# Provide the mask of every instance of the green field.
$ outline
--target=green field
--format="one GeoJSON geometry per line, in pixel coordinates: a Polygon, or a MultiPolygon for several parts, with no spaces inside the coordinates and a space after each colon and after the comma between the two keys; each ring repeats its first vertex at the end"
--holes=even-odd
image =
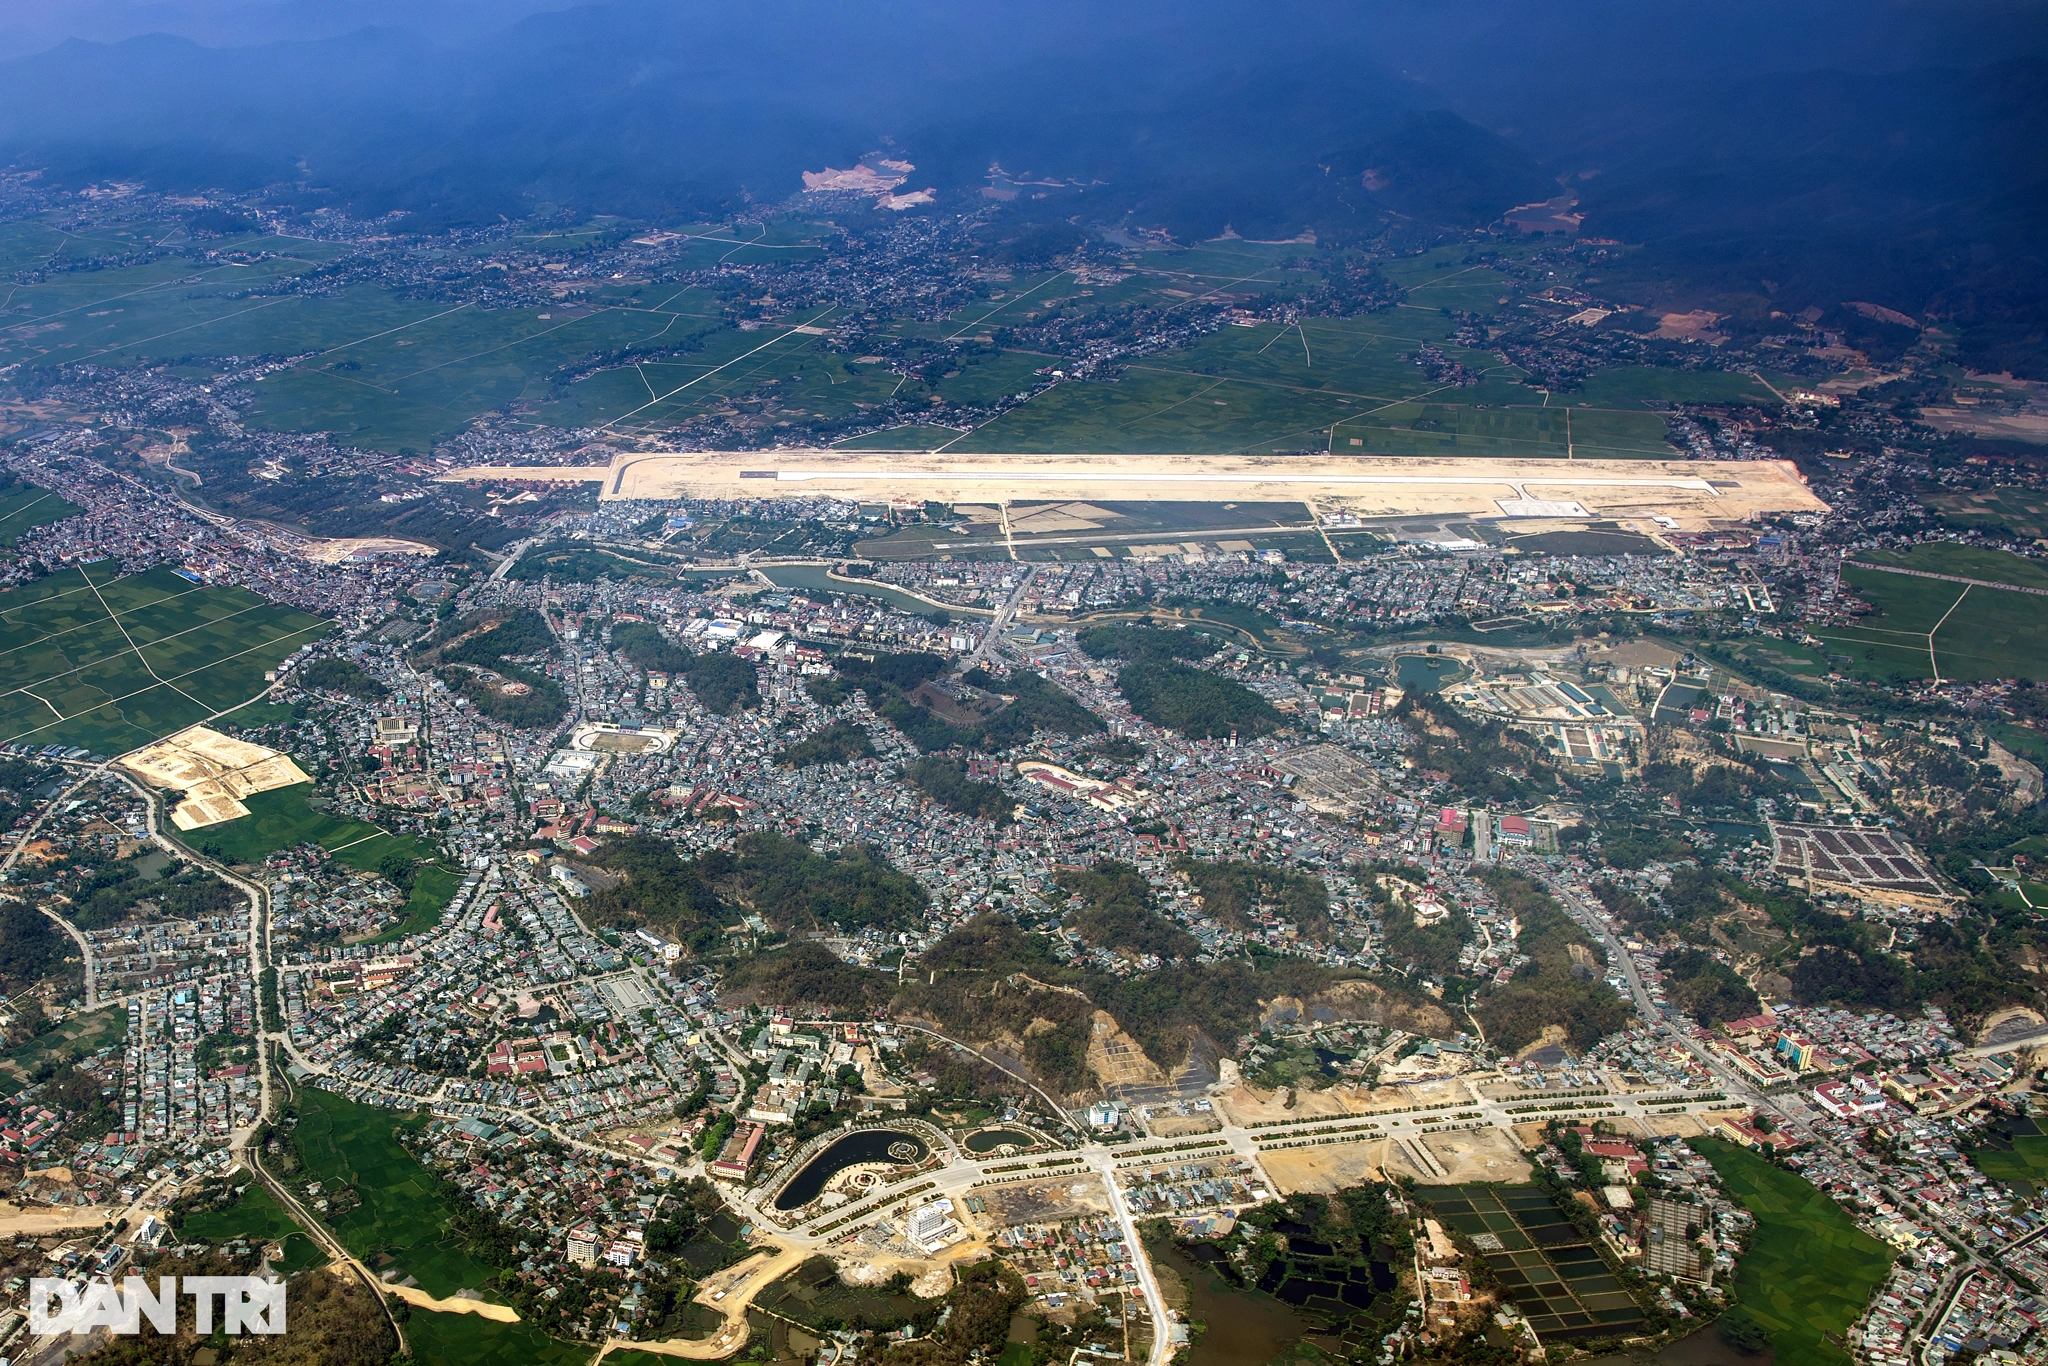
{"type": "Polygon", "coordinates": [[[327,1257],[266,1189],[252,1178],[235,1203],[225,1210],[207,1211],[186,1217],[179,1230],[180,1239],[220,1244],[239,1237],[255,1243],[280,1242],[284,1250],[282,1261],[272,1264],[284,1275],[325,1263],[327,1257]]]}
{"type": "Polygon", "coordinates": [[[2032,1119],[2015,1118],[1993,1127],[1985,1145],[1969,1150],[1968,1155],[1973,1164],[1988,1177],[2014,1187],[2022,1196],[2030,1196],[2048,1184],[2048,1139],[2032,1119]]]}
{"type": "Polygon", "coordinates": [[[486,1290],[496,1270],[465,1251],[448,1227],[459,1194],[445,1187],[402,1146],[394,1135],[403,1119],[397,1112],[359,1104],[328,1092],[305,1088],[299,1092],[299,1121],[293,1135],[308,1178],[322,1181],[328,1189],[353,1188],[361,1204],[328,1216],[326,1221],[346,1248],[377,1273],[396,1268],[435,1298],[447,1298],[459,1290],[486,1290]]]}
{"type": "Polygon", "coordinates": [[[1731,1143],[1703,1137],[1689,1141],[1714,1167],[1728,1194],[1756,1217],[1753,1243],[1737,1265],[1735,1288],[1740,1307],[1771,1334],[1779,1361],[1804,1363],[1847,1362],[1852,1358],[1840,1343],[1863,1311],[1873,1289],[1882,1283],[1895,1254],[1888,1247],[1858,1229],[1843,1209],[1804,1180],[1731,1143]]]}
{"type": "MultiPolygon", "coordinates": [[[[1859,568],[1852,563],[1843,566],[1843,583],[1879,610],[1852,625],[1815,628],[1814,634],[1852,661],[1845,671],[1867,678],[1930,677],[1937,669],[1941,678],[1968,681],[2002,678],[2048,679],[2048,598],[2035,594],[1859,568]]],[[[2034,588],[2048,588],[2048,566],[2006,552],[1950,543],[1916,545],[1906,556],[1868,551],[1861,557],[1872,563],[1891,563],[1926,572],[2034,588]]]]}
{"type": "Polygon", "coordinates": [[[191,832],[170,832],[205,855],[229,863],[256,864],[280,849],[310,843],[323,847],[337,862],[364,871],[377,871],[385,857],[398,852],[417,860],[414,888],[404,909],[405,921],[376,939],[380,943],[431,928],[461,883],[459,874],[439,864],[437,850],[416,836],[389,834],[376,825],[315,809],[307,802],[314,789],[306,783],[254,794],[243,800],[250,815],[191,832]]]}
{"type": "MultiPolygon", "coordinates": [[[[427,1366],[499,1366],[515,1362],[520,1366],[579,1366],[593,1358],[596,1348],[553,1339],[525,1322],[505,1324],[470,1314],[438,1313],[415,1309],[403,1324],[413,1360],[427,1366]]],[[[673,1366],[675,1358],[632,1352],[614,1352],[607,1361],[647,1357],[658,1366],[673,1366]]]]}
{"type": "Polygon", "coordinates": [[[836,450],[899,450],[922,451],[935,450],[959,438],[963,433],[958,429],[926,425],[909,425],[866,434],[834,443],[836,450]]]}
{"type": "MultiPolygon", "coordinates": [[[[580,282],[586,294],[553,305],[490,309],[360,283],[334,292],[260,292],[326,266],[343,246],[261,236],[206,244],[234,264],[177,254],[182,225],[144,214],[85,239],[40,219],[0,227],[0,265],[98,256],[99,269],[56,272],[9,295],[16,313],[0,334],[0,364],[155,363],[278,353],[302,359],[256,383],[252,426],[330,432],[355,446],[420,451],[480,415],[516,402],[537,405],[540,421],[637,433],[736,409],[765,423],[857,425],[888,402],[987,405],[1033,389],[1061,358],[1011,346],[1013,326],[1224,303],[1258,308],[1307,294],[1340,258],[1311,244],[1225,240],[1135,253],[1118,282],[1085,283],[1066,271],[1022,270],[942,319],[897,319],[880,330],[918,373],[845,353],[826,332],[844,319],[830,306],[737,326],[725,319],[726,301],[705,290],[639,281],[580,282]],[[119,259],[159,242],[174,248],[136,265],[119,259]]],[[[1408,292],[1400,305],[1361,316],[1225,327],[1182,350],[1147,357],[1110,378],[1056,384],[971,434],[915,426],[851,439],[853,448],[946,444],[959,451],[1278,452],[1325,449],[1379,455],[1671,456],[1654,404],[1684,401],[1773,401],[1768,389],[1748,375],[1632,367],[1599,373],[1577,394],[1544,394],[1492,352],[1456,346],[1452,311],[1489,315],[1523,287],[1457,245],[1383,263],[1381,273],[1408,292]],[[1465,387],[1434,381],[1413,357],[1425,342],[1481,378],[1465,387]]],[[[820,254],[830,227],[788,219],[771,224],[687,229],[684,270],[820,254]]],[[[616,224],[589,225],[514,237],[568,263],[616,224]]],[[[443,266],[481,271],[489,264],[483,247],[449,249],[443,266]]],[[[1509,264],[1530,250],[1512,243],[1494,254],[1509,264]]]]}
{"type": "Polygon", "coordinates": [[[46,1062],[59,1068],[82,1059],[125,1038],[128,1018],[124,1007],[118,1004],[73,1016],[53,1030],[36,1036],[0,1055],[0,1096],[11,1096],[23,1089],[46,1062]]]}
{"type": "Polygon", "coordinates": [[[67,744],[114,756],[202,721],[263,691],[264,673],[297,648],[327,632],[329,621],[268,602],[241,589],[200,585],[162,568],[120,577],[117,564],[103,562],[61,571],[33,583],[0,592],[0,672],[10,684],[0,695],[0,741],[67,744]]]}
{"type": "Polygon", "coordinates": [[[23,534],[34,528],[61,520],[83,510],[53,492],[30,483],[17,481],[0,486],[0,547],[14,547],[23,534]]]}

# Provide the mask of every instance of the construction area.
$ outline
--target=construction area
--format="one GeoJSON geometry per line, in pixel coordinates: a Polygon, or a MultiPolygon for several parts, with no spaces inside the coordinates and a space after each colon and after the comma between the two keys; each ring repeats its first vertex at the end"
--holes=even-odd
{"type": "Polygon", "coordinates": [[[894,500],[995,504],[1094,499],[1132,501],[1268,501],[1308,503],[1326,516],[1377,519],[1435,515],[1524,519],[1648,519],[1671,530],[1702,530],[1767,514],[1827,511],[1789,461],[1600,460],[1216,455],[1005,454],[949,455],[828,449],[782,449],[765,451],[619,454],[604,466],[472,466],[439,476],[453,482],[502,480],[599,483],[602,500],[733,500],[836,497],[859,502],[894,500]]]}
{"type": "Polygon", "coordinates": [[[158,789],[182,793],[184,798],[171,810],[170,819],[177,829],[189,832],[249,815],[241,799],[260,792],[313,781],[289,756],[262,746],[235,739],[204,726],[196,726],[124,756],[121,766],[158,789]]]}

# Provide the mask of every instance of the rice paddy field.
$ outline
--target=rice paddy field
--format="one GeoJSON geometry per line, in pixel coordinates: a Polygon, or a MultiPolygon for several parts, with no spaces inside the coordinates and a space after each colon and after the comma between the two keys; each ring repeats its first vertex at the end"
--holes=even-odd
{"type": "Polygon", "coordinates": [[[403,1119],[397,1112],[363,1105],[331,1093],[306,1088],[299,1092],[299,1120],[293,1135],[307,1178],[322,1181],[328,1191],[351,1190],[361,1203],[328,1215],[326,1221],[343,1245],[377,1274],[396,1269],[400,1283],[410,1279],[435,1298],[447,1298],[462,1290],[477,1292],[488,1285],[496,1269],[467,1252],[450,1228],[454,1196],[398,1142],[395,1134],[403,1119]]]}
{"type": "Polygon", "coordinates": [[[1849,590],[1879,610],[1851,625],[1816,627],[1812,633],[1847,660],[1843,671],[1873,679],[1938,677],[1963,681],[2011,678],[2048,679],[2048,596],[2018,589],[2048,590],[2048,566],[2007,552],[1950,543],[1927,543],[1905,554],[1867,552],[1858,559],[1920,571],[1916,576],[1845,564],[1841,576],[1849,590]]]}
{"type": "Polygon", "coordinates": [[[82,510],[53,492],[22,480],[0,484],[0,548],[10,548],[18,544],[21,536],[34,528],[57,522],[82,510]]]}
{"type": "MultiPolygon", "coordinates": [[[[505,1363],[517,1363],[521,1366],[579,1366],[595,1358],[595,1347],[554,1339],[525,1322],[503,1323],[468,1314],[439,1313],[415,1309],[404,1323],[412,1360],[437,1366],[500,1366],[505,1363]]],[[[668,1366],[676,1359],[643,1353],[612,1353],[607,1361],[645,1357],[668,1366]]]]}
{"type": "MultiPolygon", "coordinates": [[[[97,257],[99,269],[54,271],[10,295],[16,313],[0,333],[0,364],[159,363],[266,354],[299,358],[256,384],[250,424],[275,430],[323,431],[368,449],[423,451],[484,413],[526,403],[540,422],[641,434],[743,405],[789,423],[850,423],[889,399],[984,405],[1034,389],[1061,360],[1005,344],[1009,326],[1192,303],[1259,307],[1313,291],[1339,258],[1310,244],[1225,240],[1139,252],[1114,282],[1064,271],[1022,272],[944,318],[897,320],[884,336],[946,363],[913,376],[827,344],[840,315],[826,305],[740,328],[725,317],[722,300],[700,288],[625,279],[585,282],[560,304],[488,309],[362,283],[334,292],[262,292],[331,263],[344,247],[272,235],[207,241],[212,258],[158,251],[180,243],[181,222],[144,215],[84,237],[41,219],[0,226],[0,268],[97,257]],[[592,356],[631,349],[644,359],[577,377],[592,356]]],[[[1639,368],[1604,371],[1574,395],[1545,393],[1493,353],[1456,346],[1450,310],[1490,315],[1522,287],[1494,265],[1527,250],[1518,244],[1483,262],[1454,247],[1380,264],[1381,273],[1408,292],[1399,306],[1360,316],[1224,327],[1184,348],[1141,358],[1114,376],[1056,384],[973,432],[911,428],[880,436],[879,445],[968,451],[1245,452],[1332,450],[1369,455],[1551,455],[1576,458],[1670,456],[1657,403],[1711,399],[1775,402],[1763,383],[1745,375],[1639,368]],[[1477,375],[1477,384],[1442,383],[1414,361],[1425,344],[1477,375]]],[[[824,252],[830,225],[781,220],[742,229],[704,224],[662,234],[687,268],[803,259],[824,252]]],[[[589,224],[518,239],[569,261],[617,224],[589,224]]],[[[486,267],[482,247],[447,249],[444,268],[486,267]]]]}
{"type": "Polygon", "coordinates": [[[1740,1307],[1770,1333],[1779,1362],[1848,1363],[1852,1357],[1842,1344],[1876,1286],[1882,1283],[1895,1254],[1888,1246],[1862,1232],[1838,1205],[1802,1178],[1734,1144],[1706,1137],[1689,1141],[1713,1165],[1727,1193],[1756,1218],[1752,1244],[1736,1266],[1735,1290],[1740,1307]]]}
{"type": "Polygon", "coordinates": [[[262,1185],[252,1180],[233,1205],[223,1210],[212,1210],[187,1216],[179,1229],[180,1239],[218,1244],[239,1238],[255,1244],[281,1243],[284,1257],[272,1265],[284,1275],[323,1264],[327,1260],[320,1248],[262,1185]]]}
{"type": "Polygon", "coordinates": [[[311,785],[301,784],[254,794],[244,799],[250,815],[190,832],[168,832],[210,857],[231,863],[256,864],[278,850],[307,843],[320,845],[338,862],[362,871],[377,871],[385,858],[396,851],[416,860],[415,879],[403,921],[372,942],[385,942],[430,928],[461,883],[458,874],[437,862],[437,850],[413,835],[393,835],[368,822],[334,816],[310,805],[311,785]]]}
{"type": "Polygon", "coordinates": [[[111,757],[181,730],[264,691],[264,673],[301,646],[325,634],[332,623],[235,588],[201,585],[162,567],[124,577],[111,561],[70,568],[0,594],[0,742],[57,744],[111,757]]]}
{"type": "Polygon", "coordinates": [[[1642,1310],[1607,1265],[1599,1251],[1560,1214],[1548,1193],[1536,1185],[1420,1187],[1417,1193],[1447,1225],[1474,1239],[1513,1303],[1525,1314],[1541,1340],[1563,1340],[1623,1335],[1635,1330],[1646,1319],[1642,1310]]]}
{"type": "Polygon", "coordinates": [[[2001,1120],[1987,1132],[1985,1145],[1969,1151],[1970,1160],[1984,1174],[2012,1187],[2023,1196],[2030,1196],[2048,1186],[2048,1135],[2044,1135],[2035,1120],[2023,1117],[2001,1120]]]}

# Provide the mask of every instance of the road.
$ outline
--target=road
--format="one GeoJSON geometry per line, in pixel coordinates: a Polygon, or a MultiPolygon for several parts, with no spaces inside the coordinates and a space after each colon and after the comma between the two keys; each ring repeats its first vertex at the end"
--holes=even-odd
{"type": "Polygon", "coordinates": [[[1025,569],[1016,586],[991,619],[981,640],[974,650],[961,661],[960,672],[965,672],[983,663],[992,653],[1001,634],[1016,617],[1029,584],[1039,571],[1039,566],[1031,565],[1025,569]]]}

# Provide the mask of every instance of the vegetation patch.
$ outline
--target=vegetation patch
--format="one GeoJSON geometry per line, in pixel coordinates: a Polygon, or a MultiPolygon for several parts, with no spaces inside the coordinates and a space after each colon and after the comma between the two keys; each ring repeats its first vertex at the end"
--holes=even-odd
{"type": "Polygon", "coordinates": [[[1889,1247],[1859,1230],[1847,1213],[1807,1181],[1734,1144],[1711,1138],[1690,1139],[1695,1149],[1713,1165],[1727,1193],[1756,1218],[1751,1244],[1736,1268],[1735,1290],[1742,1312],[1767,1331],[1780,1361],[1808,1363],[1850,1362],[1850,1355],[1843,1345],[1875,1287],[1883,1282],[1894,1256],[1889,1247]]]}

